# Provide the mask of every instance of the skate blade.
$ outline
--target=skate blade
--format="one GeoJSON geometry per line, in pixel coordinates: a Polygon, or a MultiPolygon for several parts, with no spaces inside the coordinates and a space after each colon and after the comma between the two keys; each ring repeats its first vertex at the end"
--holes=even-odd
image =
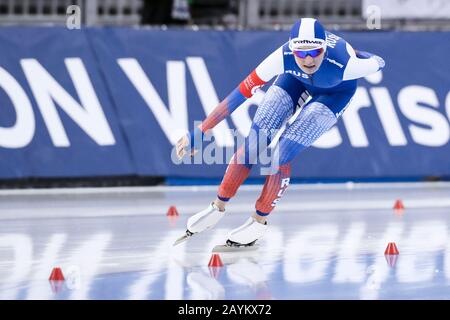
{"type": "Polygon", "coordinates": [[[190,238],[191,238],[193,234],[189,234],[187,233],[185,234],[179,238],[174,242],[173,246],[175,246],[181,243],[186,241],[190,238]]]}
{"type": "Polygon", "coordinates": [[[255,251],[259,249],[259,246],[255,244],[256,245],[247,246],[243,246],[237,247],[239,246],[220,245],[215,246],[212,250],[213,253],[218,252],[250,252],[255,251]]]}

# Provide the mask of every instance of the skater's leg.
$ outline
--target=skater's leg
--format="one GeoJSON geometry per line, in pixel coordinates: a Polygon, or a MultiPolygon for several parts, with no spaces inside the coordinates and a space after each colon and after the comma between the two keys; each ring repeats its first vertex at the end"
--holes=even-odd
{"type": "Polygon", "coordinates": [[[254,218],[263,223],[268,215],[272,212],[286,190],[289,184],[290,176],[291,162],[297,154],[309,146],[336,123],[336,117],[327,107],[319,103],[314,102],[305,106],[305,107],[300,113],[298,117],[282,134],[273,155],[272,162],[272,166],[279,166],[274,174],[267,176],[263,189],[259,198],[256,203],[254,218]]]}
{"type": "Polygon", "coordinates": [[[279,168],[274,175],[269,175],[266,180],[263,190],[256,204],[256,215],[262,218],[267,217],[274,208],[289,185],[291,161],[303,150],[310,146],[315,141],[333,126],[337,122],[337,118],[327,106],[317,102],[312,102],[305,106],[293,123],[284,131],[279,140],[277,147],[275,148],[272,160],[272,166],[276,165],[279,168]]]}
{"type": "Polygon", "coordinates": [[[236,193],[240,185],[245,181],[249,174],[251,170],[252,165],[242,162],[242,158],[244,151],[244,146],[241,146],[238,150],[233,156],[227,168],[222,181],[219,187],[216,200],[213,202],[222,210],[224,210],[226,204],[236,193]]]}
{"type": "Polygon", "coordinates": [[[306,105],[300,113],[297,118],[282,134],[272,157],[272,170],[276,173],[267,176],[262,192],[256,203],[256,213],[251,217],[241,226],[231,231],[228,237],[227,244],[236,246],[243,245],[252,245],[254,242],[262,237],[267,229],[267,223],[266,218],[273,210],[279,200],[286,190],[289,183],[291,162],[298,153],[308,147],[335,124],[337,120],[336,115],[326,106],[321,103],[315,102],[311,102],[306,105]]]}
{"type": "Polygon", "coordinates": [[[253,217],[262,223],[273,209],[284,193],[289,183],[290,171],[290,164],[295,157],[303,150],[307,148],[332,127],[336,123],[338,118],[345,110],[350,103],[356,89],[356,86],[347,90],[330,95],[319,95],[315,97],[305,105],[293,123],[288,126],[281,136],[273,153],[272,159],[272,166],[280,169],[273,171],[277,174],[267,176],[263,190],[256,204],[256,211],[253,217]],[[281,168],[285,168],[285,170],[280,170],[281,168]]]}
{"type": "Polygon", "coordinates": [[[266,135],[266,130],[261,128],[255,123],[253,123],[250,133],[246,138],[243,145],[239,147],[238,151],[233,156],[227,168],[222,181],[219,187],[216,200],[213,202],[220,208],[224,208],[227,202],[236,194],[238,189],[247,178],[253,166],[258,160],[258,154],[265,150],[267,145],[270,144],[271,138],[266,135]],[[265,142],[261,143],[263,138],[265,142]]]}
{"type": "Polygon", "coordinates": [[[272,164],[278,165],[280,170],[274,175],[267,176],[263,190],[256,204],[256,211],[255,216],[259,221],[263,221],[270,213],[274,209],[276,204],[284,193],[289,183],[290,171],[290,163],[301,151],[307,148],[332,127],[337,121],[337,117],[329,107],[318,101],[319,99],[315,99],[306,105],[292,124],[288,126],[281,136],[273,155],[272,164]],[[286,168],[282,171],[281,168],[286,168]]]}
{"type": "Polygon", "coordinates": [[[259,198],[258,199],[255,206],[256,211],[253,216],[257,221],[261,223],[265,223],[266,218],[275,207],[276,204],[280,199],[289,185],[291,170],[291,163],[287,163],[280,165],[276,173],[266,176],[265,184],[259,198]]]}
{"type": "MultiPolygon", "coordinates": [[[[306,92],[301,82],[287,74],[279,76],[275,82],[269,89],[265,95],[261,104],[258,108],[253,121],[250,134],[245,140],[244,147],[239,149],[234,156],[234,161],[232,161],[228,167],[218,191],[217,198],[205,209],[188,219],[186,235],[179,239],[176,244],[182,242],[193,234],[211,228],[223,217],[226,203],[235,195],[239,187],[245,180],[248,176],[253,165],[257,162],[259,154],[265,150],[278,130],[282,127],[283,124],[293,113],[298,104],[306,99],[306,92]],[[261,141],[266,142],[261,144],[261,141]]],[[[254,224],[252,220],[245,225],[252,230],[256,230],[255,234],[261,234],[266,226],[259,223],[254,224]]]]}
{"type": "MultiPolygon", "coordinates": [[[[250,133],[246,138],[243,144],[234,155],[228,166],[214,202],[223,211],[226,204],[236,193],[238,189],[247,178],[252,168],[253,164],[257,163],[258,155],[265,151],[271,140],[276,133],[287,119],[293,114],[294,108],[294,101],[291,94],[287,91],[287,82],[293,82],[298,86],[299,81],[289,75],[283,75],[276,80],[273,86],[270,87],[256,113],[251,128],[250,133]]],[[[296,103],[299,99],[299,96],[294,98],[296,103]]],[[[301,90],[298,95],[303,94],[301,90]]]]}

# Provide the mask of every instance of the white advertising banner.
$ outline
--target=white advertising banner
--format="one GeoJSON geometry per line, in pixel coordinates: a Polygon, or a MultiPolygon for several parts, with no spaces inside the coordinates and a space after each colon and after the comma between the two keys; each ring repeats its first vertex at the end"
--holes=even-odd
{"type": "Polygon", "coordinates": [[[379,7],[377,8],[381,13],[381,18],[419,18],[432,19],[450,19],[450,0],[362,0],[363,17],[368,18],[374,10],[374,6],[379,7]]]}

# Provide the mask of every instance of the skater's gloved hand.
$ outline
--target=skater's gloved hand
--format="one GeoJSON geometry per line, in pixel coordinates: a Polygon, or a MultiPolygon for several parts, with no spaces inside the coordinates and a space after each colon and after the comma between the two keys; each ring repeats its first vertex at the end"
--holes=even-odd
{"type": "Polygon", "coordinates": [[[354,49],[355,53],[356,53],[356,57],[363,59],[366,59],[373,58],[378,62],[380,69],[383,69],[385,66],[385,61],[380,57],[374,54],[364,51],[354,49]]]}
{"type": "MultiPolygon", "coordinates": [[[[176,144],[176,148],[177,156],[181,160],[184,156],[189,150],[188,150],[190,146],[190,137],[189,135],[185,135],[179,139],[176,144]]],[[[198,150],[191,149],[190,155],[191,157],[195,155],[198,151],[198,150]]]]}
{"type": "Polygon", "coordinates": [[[371,56],[372,55],[367,52],[355,49],[354,49],[356,56],[357,57],[361,59],[367,59],[371,57],[371,56]]]}

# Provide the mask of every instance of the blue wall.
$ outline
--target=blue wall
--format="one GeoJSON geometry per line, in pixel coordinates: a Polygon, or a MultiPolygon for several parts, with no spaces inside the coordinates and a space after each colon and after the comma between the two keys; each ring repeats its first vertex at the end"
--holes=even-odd
{"type": "MultiPolygon", "coordinates": [[[[286,41],[287,32],[158,31],[117,28],[70,30],[62,28],[14,28],[0,28],[0,178],[113,176],[122,175],[143,175],[219,178],[223,175],[226,164],[174,164],[171,158],[172,145],[181,132],[192,127],[194,121],[204,119],[207,105],[222,99],[267,55],[286,41]]],[[[359,88],[352,105],[338,124],[321,143],[300,154],[293,164],[293,178],[369,178],[450,176],[450,64],[448,60],[450,32],[338,32],[356,48],[376,53],[387,61],[383,73],[359,81],[359,88]]],[[[245,123],[228,117],[225,124],[231,129],[237,128],[245,132],[245,123]]],[[[254,114],[256,105],[243,110],[247,121],[254,114]]],[[[256,170],[251,175],[256,178],[260,172],[256,170]]]]}

